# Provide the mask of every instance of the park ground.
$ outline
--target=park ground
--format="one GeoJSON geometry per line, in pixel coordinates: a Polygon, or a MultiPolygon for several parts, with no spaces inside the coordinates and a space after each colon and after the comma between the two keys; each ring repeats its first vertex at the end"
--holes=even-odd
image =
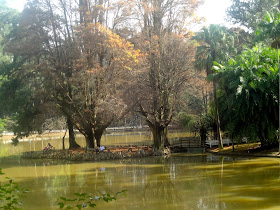
{"type": "Polygon", "coordinates": [[[216,148],[210,148],[206,151],[216,154],[225,155],[233,155],[244,156],[263,157],[280,157],[279,153],[278,148],[268,149],[263,149],[260,147],[260,143],[248,143],[250,144],[246,144],[234,145],[234,151],[232,150],[232,146],[226,146],[222,149],[216,148]]]}

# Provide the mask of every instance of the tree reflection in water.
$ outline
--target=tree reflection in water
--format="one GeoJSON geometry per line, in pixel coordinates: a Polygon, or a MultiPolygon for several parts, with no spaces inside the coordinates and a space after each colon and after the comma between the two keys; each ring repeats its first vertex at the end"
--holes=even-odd
{"type": "MultiPolygon", "coordinates": [[[[127,190],[127,198],[123,197],[111,203],[105,204],[107,209],[153,209],[157,210],[172,209],[233,209],[278,208],[279,202],[278,196],[280,192],[279,186],[280,182],[280,170],[279,159],[269,158],[256,158],[252,159],[242,158],[234,158],[206,155],[192,155],[181,154],[168,157],[151,157],[140,159],[131,159],[96,162],[75,162],[19,159],[8,158],[0,159],[0,164],[7,175],[16,179],[20,186],[30,189],[28,196],[23,202],[27,210],[39,205],[47,209],[56,208],[60,196],[67,197],[73,197],[73,193],[89,193],[98,196],[105,192],[112,194],[122,190],[127,190]]],[[[101,209],[97,204],[97,209],[101,209]]]]}

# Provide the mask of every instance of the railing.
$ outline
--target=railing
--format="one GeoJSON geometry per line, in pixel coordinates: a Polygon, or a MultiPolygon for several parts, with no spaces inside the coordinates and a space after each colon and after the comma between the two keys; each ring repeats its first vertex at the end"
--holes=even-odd
{"type": "MultiPolygon", "coordinates": [[[[212,147],[213,146],[218,146],[219,145],[219,141],[217,140],[206,140],[205,144],[210,146],[211,149],[212,147]]],[[[229,147],[230,141],[229,139],[223,139],[222,141],[223,145],[228,145],[229,147]]]]}
{"type": "Polygon", "coordinates": [[[200,138],[190,137],[186,137],[182,138],[174,139],[171,144],[171,147],[176,148],[174,147],[185,148],[199,148],[201,147],[201,143],[200,138]]]}

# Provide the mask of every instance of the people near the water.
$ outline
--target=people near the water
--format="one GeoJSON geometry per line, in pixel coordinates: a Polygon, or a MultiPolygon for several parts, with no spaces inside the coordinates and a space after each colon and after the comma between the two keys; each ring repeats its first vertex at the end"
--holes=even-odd
{"type": "Polygon", "coordinates": [[[43,151],[54,150],[55,149],[54,146],[52,146],[49,142],[47,145],[43,150],[43,151]]]}
{"type": "Polygon", "coordinates": [[[106,149],[105,148],[104,146],[99,146],[101,147],[96,147],[96,152],[100,152],[106,149]]]}

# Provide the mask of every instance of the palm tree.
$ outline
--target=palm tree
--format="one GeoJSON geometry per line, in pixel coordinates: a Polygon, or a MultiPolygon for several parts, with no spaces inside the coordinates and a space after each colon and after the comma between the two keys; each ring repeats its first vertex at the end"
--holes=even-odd
{"type": "MultiPolygon", "coordinates": [[[[199,42],[199,45],[196,52],[196,58],[195,65],[198,70],[206,70],[207,76],[208,76],[214,73],[212,69],[214,61],[219,62],[226,60],[229,56],[230,49],[233,44],[233,40],[231,35],[230,37],[226,27],[218,25],[211,24],[208,28],[205,27],[199,32],[194,36],[194,39],[199,42]]],[[[220,123],[218,107],[216,94],[217,84],[216,77],[213,80],[213,90],[215,109],[215,113],[217,128],[217,138],[219,142],[219,148],[223,148],[220,129],[220,123]]]]}
{"type": "MultiPolygon", "coordinates": [[[[271,12],[267,12],[263,21],[259,24],[260,30],[259,35],[257,38],[261,40],[265,40],[267,38],[272,38],[271,47],[277,49],[278,67],[279,87],[279,100],[280,98],[280,73],[279,68],[280,70],[279,57],[280,37],[280,11],[279,13],[280,5],[280,0],[279,3],[278,9],[276,9],[271,12]]],[[[279,155],[280,153],[280,104],[278,101],[279,110],[279,114],[278,118],[279,122],[278,134],[279,148],[279,155]]]]}
{"type": "Polygon", "coordinates": [[[277,144],[276,137],[276,131],[278,127],[278,100],[277,96],[278,92],[278,75],[277,52],[268,47],[265,47],[261,44],[251,49],[244,50],[242,54],[224,65],[214,62],[215,68],[217,72],[215,76],[219,78],[219,90],[220,90],[218,99],[219,109],[221,116],[222,127],[226,130],[232,138],[239,138],[245,136],[254,139],[259,138],[262,147],[273,147],[277,144]]]}

